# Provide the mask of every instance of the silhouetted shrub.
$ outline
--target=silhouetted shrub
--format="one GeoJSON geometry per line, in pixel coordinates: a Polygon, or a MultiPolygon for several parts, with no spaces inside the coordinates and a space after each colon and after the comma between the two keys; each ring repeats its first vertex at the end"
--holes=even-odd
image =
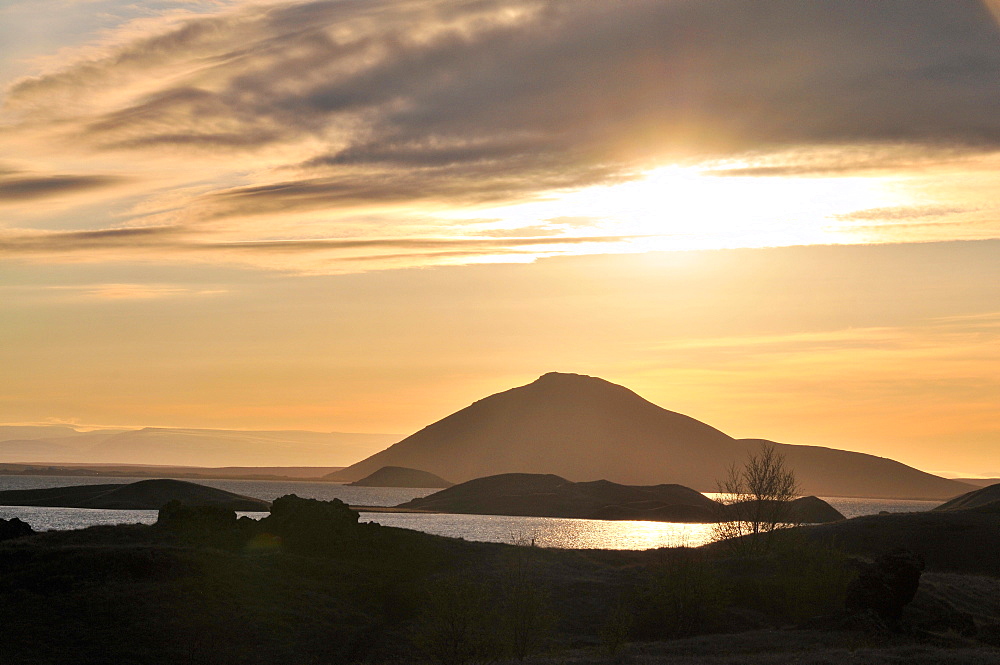
{"type": "Polygon", "coordinates": [[[413,629],[413,641],[426,656],[443,665],[462,665],[466,663],[493,660],[501,651],[499,639],[495,629],[498,619],[494,598],[487,587],[482,582],[457,574],[451,574],[434,581],[427,591],[421,613],[413,629]]]}
{"type": "Polygon", "coordinates": [[[532,540],[522,539],[520,545],[505,552],[501,562],[501,573],[495,599],[498,611],[497,624],[498,634],[501,640],[501,650],[506,655],[521,660],[543,648],[551,637],[556,621],[547,587],[540,578],[533,557],[532,540]]]}
{"type": "Polygon", "coordinates": [[[711,631],[718,622],[724,605],[724,597],[720,579],[701,552],[681,549],[671,552],[650,583],[635,599],[635,616],[634,631],[637,638],[653,640],[684,636],[711,631]]]}
{"type": "Polygon", "coordinates": [[[802,538],[792,532],[785,532],[771,542],[771,551],[767,556],[750,559],[739,558],[728,563],[734,570],[727,583],[729,602],[735,606],[763,613],[779,623],[792,622],[797,623],[814,617],[839,611],[843,606],[847,588],[854,575],[854,571],[845,555],[834,548],[802,538]]]}

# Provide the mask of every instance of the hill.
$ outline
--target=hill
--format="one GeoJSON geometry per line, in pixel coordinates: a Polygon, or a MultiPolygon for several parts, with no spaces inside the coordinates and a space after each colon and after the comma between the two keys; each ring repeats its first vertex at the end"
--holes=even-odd
{"type": "MultiPolygon", "coordinates": [[[[387,466],[381,468],[370,475],[350,484],[354,486],[387,487],[425,488],[444,488],[452,486],[453,484],[434,474],[416,469],[401,467],[387,466]]],[[[337,472],[334,472],[325,476],[328,478],[337,472]]]]}
{"type": "Polygon", "coordinates": [[[64,427],[39,427],[35,437],[30,427],[0,426],[0,462],[62,464],[66,463],[219,467],[239,466],[256,467],[321,466],[338,467],[370,454],[399,439],[396,435],[382,434],[293,431],[254,431],[149,427],[138,429],[104,429],[80,432],[64,427]]]}
{"type": "Polygon", "coordinates": [[[157,510],[170,501],[176,500],[190,506],[215,506],[236,511],[267,511],[271,505],[266,501],[184,481],[165,479],[139,481],[128,484],[109,484],[74,486],[41,489],[0,491],[0,505],[15,506],[36,506],[104,509],[157,510]]]}
{"type": "Polygon", "coordinates": [[[990,508],[991,507],[1000,512],[1000,483],[969,492],[951,500],[934,509],[936,511],[949,511],[990,508]]]}
{"type": "MultiPolygon", "coordinates": [[[[475,479],[421,498],[417,498],[396,507],[401,508],[456,513],[557,517],[591,519],[631,520],[706,523],[716,521],[724,509],[703,494],[682,485],[628,486],[603,480],[575,483],[551,474],[528,474],[512,473],[475,479]]],[[[791,511],[800,522],[820,522],[843,519],[843,515],[817,497],[804,497],[792,503],[791,511]]]]}
{"type": "MultiPolygon", "coordinates": [[[[661,408],[624,387],[595,377],[549,372],[530,384],[489,396],[426,427],[394,445],[335,474],[337,480],[356,481],[387,465],[420,468],[457,482],[503,473],[532,473],[555,474],[577,482],[605,478],[613,482],[634,485],[653,485],[665,482],[678,483],[703,491],[713,491],[731,463],[741,463],[761,446],[759,439],[736,439],[691,417],[661,408]]],[[[819,447],[775,444],[793,469],[805,493],[823,496],[948,499],[971,489],[967,485],[919,471],[895,461],[866,454],[819,447]]]]}
{"type": "Polygon", "coordinates": [[[871,557],[902,547],[923,557],[929,570],[958,572],[1000,576],[1000,513],[979,507],[965,510],[935,511],[870,515],[828,524],[805,526],[795,530],[821,542],[832,543],[844,552],[871,557]]]}

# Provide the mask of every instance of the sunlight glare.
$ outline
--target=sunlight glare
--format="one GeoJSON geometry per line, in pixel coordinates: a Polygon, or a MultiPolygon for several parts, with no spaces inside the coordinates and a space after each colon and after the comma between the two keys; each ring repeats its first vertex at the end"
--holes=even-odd
{"type": "Polygon", "coordinates": [[[903,196],[888,185],[887,179],[867,177],[760,177],[708,175],[702,167],[667,166],[651,170],[639,177],[620,184],[595,186],[551,196],[543,200],[476,211],[481,218],[491,218],[490,230],[505,230],[540,227],[576,236],[628,236],[612,248],[606,243],[582,244],[570,251],[589,254],[598,251],[635,252],[855,243],[865,241],[836,217],[861,210],[903,205],[903,196]]]}

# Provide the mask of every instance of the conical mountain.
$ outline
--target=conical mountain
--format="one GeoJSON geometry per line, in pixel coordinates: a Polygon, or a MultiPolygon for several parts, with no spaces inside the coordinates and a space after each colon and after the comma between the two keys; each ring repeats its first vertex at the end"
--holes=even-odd
{"type": "MultiPolygon", "coordinates": [[[[626,388],[598,378],[576,374],[548,373],[527,385],[491,395],[419,431],[387,449],[336,473],[337,480],[356,481],[387,465],[422,469],[456,482],[503,473],[531,473],[554,474],[573,481],[606,480],[629,485],[681,484],[703,491],[712,491],[731,463],[739,463],[760,446],[760,440],[738,440],[698,420],[659,407],[626,388]]],[[[775,444],[787,455],[806,493],[819,495],[948,498],[969,490],[969,486],[925,473],[894,461],[863,454],[816,447],[775,444]]]]}
{"type": "MultiPolygon", "coordinates": [[[[697,420],[658,407],[623,387],[598,378],[574,374],[548,373],[527,385],[489,396],[421,430],[385,450],[336,474],[339,479],[361,478],[385,465],[419,468],[458,482],[484,476],[510,472],[551,473],[575,480],[606,479],[625,484],[653,484],[666,473],[688,476],[700,472],[721,449],[731,458],[743,450],[727,435],[697,420]],[[676,452],[675,469],[663,469],[664,457],[676,452]]],[[[703,479],[715,483],[710,473],[703,479]]]]}

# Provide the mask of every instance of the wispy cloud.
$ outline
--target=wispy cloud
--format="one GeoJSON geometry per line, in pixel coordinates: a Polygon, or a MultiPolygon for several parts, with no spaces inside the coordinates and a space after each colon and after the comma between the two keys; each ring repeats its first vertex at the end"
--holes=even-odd
{"type": "MultiPolygon", "coordinates": [[[[575,0],[371,0],[198,4],[198,13],[173,11],[131,23],[94,44],[64,56],[61,66],[11,83],[4,92],[0,146],[49,173],[66,173],[63,163],[113,165],[117,170],[45,177],[6,176],[0,194],[11,200],[38,200],[103,188],[139,170],[150,184],[128,190],[130,198],[158,198],[171,187],[190,192],[168,210],[150,213],[141,225],[184,226],[189,236],[175,238],[177,255],[217,241],[231,242],[237,222],[242,241],[295,240],[277,231],[290,216],[306,216],[332,240],[345,220],[377,211],[410,214],[415,210],[467,209],[473,219],[477,205],[521,202],[558,192],[635,178],[650,166],[678,161],[737,160],[741,165],[717,168],[716,175],[769,176],[841,175],[902,168],[916,169],[980,157],[1000,150],[1000,34],[985,5],[975,0],[890,2],[769,0],[633,1],[575,0]]],[[[407,235],[398,229],[375,229],[374,237],[407,235]]],[[[369,240],[369,231],[354,225],[350,233],[369,240]]],[[[94,229],[111,225],[92,213],[94,229]]],[[[496,255],[520,249],[509,242],[496,255]]],[[[427,236],[442,234],[443,222],[427,236]]]]}
{"type": "Polygon", "coordinates": [[[54,197],[90,190],[104,188],[121,182],[126,179],[119,176],[97,175],[47,175],[43,176],[12,172],[4,173],[0,171],[0,204],[54,197]]]}

